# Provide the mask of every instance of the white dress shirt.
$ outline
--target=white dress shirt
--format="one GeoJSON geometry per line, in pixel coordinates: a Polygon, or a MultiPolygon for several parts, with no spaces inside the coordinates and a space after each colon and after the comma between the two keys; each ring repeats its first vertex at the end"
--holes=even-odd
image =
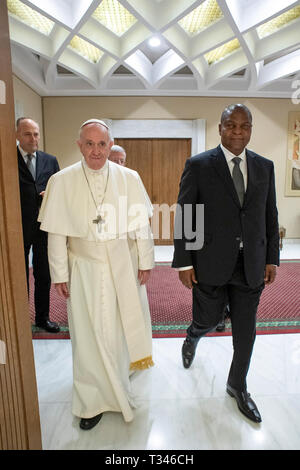
{"type": "Polygon", "coordinates": [[[244,178],[245,192],[247,188],[247,171],[246,152],[244,148],[243,152],[239,155],[235,155],[232,153],[221,144],[220,145],[220,146],[225,156],[231,175],[232,177],[232,174],[234,166],[233,158],[237,157],[241,159],[240,165],[239,166],[244,178]]]}
{"type": "MultiPolygon", "coordinates": [[[[30,153],[25,151],[21,148],[20,144],[18,147],[21,154],[23,158],[26,165],[27,167],[28,165],[28,159],[27,155],[30,153]]],[[[32,153],[31,152],[32,157],[31,161],[34,171],[35,174],[36,172],[36,152],[32,153]]]]}

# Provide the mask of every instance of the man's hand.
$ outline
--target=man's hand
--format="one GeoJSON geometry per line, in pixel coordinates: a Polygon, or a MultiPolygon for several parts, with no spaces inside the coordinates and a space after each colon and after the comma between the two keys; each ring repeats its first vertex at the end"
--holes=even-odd
{"type": "Polygon", "coordinates": [[[66,299],[70,296],[68,288],[67,283],[63,282],[65,283],[55,283],[55,288],[59,296],[60,296],[66,299]]]}
{"type": "Polygon", "coordinates": [[[197,282],[194,269],[193,268],[187,270],[179,271],[179,278],[183,285],[188,288],[190,289],[193,287],[193,283],[197,283],[197,282]]]}
{"type": "Polygon", "coordinates": [[[265,275],[264,280],[266,285],[273,283],[275,279],[276,275],[276,269],[277,267],[275,265],[267,264],[265,268],[265,275]]]}
{"type": "Polygon", "coordinates": [[[43,191],[38,194],[43,197],[44,197],[45,191],[43,191]]]}
{"type": "Polygon", "coordinates": [[[138,273],[138,279],[141,285],[145,284],[149,279],[150,277],[151,270],[140,270],[139,268],[138,273]]]}

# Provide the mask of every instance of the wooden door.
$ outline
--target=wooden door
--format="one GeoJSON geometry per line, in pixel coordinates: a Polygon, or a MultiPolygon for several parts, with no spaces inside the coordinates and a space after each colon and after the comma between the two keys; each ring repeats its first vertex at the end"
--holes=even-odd
{"type": "Polygon", "coordinates": [[[125,149],[126,153],[126,165],[127,167],[137,171],[141,177],[144,185],[151,201],[152,201],[152,189],[153,185],[152,164],[152,139],[114,139],[115,143],[121,146],[125,149]]]}
{"type": "Polygon", "coordinates": [[[156,244],[163,245],[168,245],[173,244],[175,205],[177,201],[180,180],[186,160],[190,157],[191,149],[191,143],[190,139],[160,139],[153,140],[152,169],[154,185],[153,186],[152,201],[155,208],[152,223],[153,232],[158,235],[156,244]],[[159,222],[159,228],[156,227],[159,222]]]}
{"type": "Polygon", "coordinates": [[[173,244],[174,210],[178,195],[180,180],[186,159],[190,157],[191,151],[191,139],[115,139],[115,143],[122,146],[125,150],[127,155],[126,166],[139,172],[154,207],[154,213],[151,224],[155,242],[156,245],[168,245],[173,244]]]}

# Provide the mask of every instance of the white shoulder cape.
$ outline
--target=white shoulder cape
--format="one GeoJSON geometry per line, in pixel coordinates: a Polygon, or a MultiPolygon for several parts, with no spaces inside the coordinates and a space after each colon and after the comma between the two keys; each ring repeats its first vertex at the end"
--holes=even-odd
{"type": "MultiPolygon", "coordinates": [[[[83,171],[81,161],[56,173],[49,179],[38,219],[41,224],[41,229],[48,232],[73,237],[85,238],[87,235],[89,222],[87,218],[90,193],[83,171]]],[[[113,215],[115,223],[109,223],[109,229],[113,238],[118,237],[128,232],[135,231],[147,226],[153,213],[152,205],[142,182],[137,172],[108,161],[109,167],[109,177],[106,192],[103,203],[103,209],[113,215]]]]}

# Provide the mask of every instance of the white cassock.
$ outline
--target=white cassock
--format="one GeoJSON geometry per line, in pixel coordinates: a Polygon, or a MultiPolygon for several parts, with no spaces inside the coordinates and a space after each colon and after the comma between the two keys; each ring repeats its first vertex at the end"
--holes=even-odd
{"type": "Polygon", "coordinates": [[[152,330],[146,288],[140,285],[137,279],[138,269],[147,270],[154,267],[154,247],[148,219],[152,216],[152,207],[139,175],[134,171],[108,161],[101,170],[90,170],[83,160],[57,173],[49,180],[40,213],[41,229],[48,232],[48,252],[52,283],[68,282],[69,287],[68,316],[73,358],[73,389],[72,412],[78,417],[89,418],[106,411],[122,412],[125,421],[131,421],[133,417],[134,400],[130,388],[130,369],[144,369],[152,366],[152,330]],[[101,225],[94,222],[99,212],[106,221],[101,225]]]}

